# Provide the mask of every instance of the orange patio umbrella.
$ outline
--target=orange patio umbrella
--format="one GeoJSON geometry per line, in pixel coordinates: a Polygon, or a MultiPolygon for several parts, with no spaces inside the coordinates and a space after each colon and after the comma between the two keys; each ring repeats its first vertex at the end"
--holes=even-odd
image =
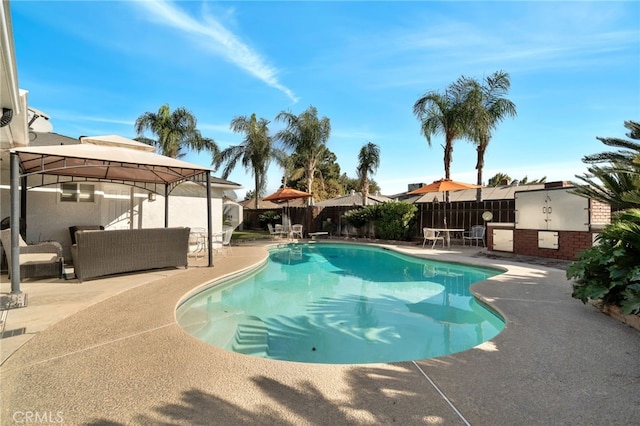
{"type": "Polygon", "coordinates": [[[273,202],[282,201],[286,201],[294,199],[305,198],[311,197],[312,194],[302,191],[297,190],[292,188],[285,187],[280,189],[274,193],[262,199],[268,201],[275,201],[273,202]]]}
{"type": "MultiPolygon", "coordinates": [[[[412,191],[408,192],[409,195],[417,195],[436,192],[440,192],[447,193],[450,191],[481,188],[481,186],[475,184],[471,184],[450,180],[452,179],[441,179],[435,181],[430,184],[421,187],[412,191]]],[[[446,203],[445,206],[444,219],[444,223],[445,229],[447,226],[447,220],[446,203]]],[[[447,201],[448,203],[448,198],[445,198],[447,201]]]]}
{"type": "MultiPolygon", "coordinates": [[[[281,201],[287,201],[286,207],[288,207],[288,201],[293,199],[308,198],[312,196],[312,194],[294,189],[293,188],[283,187],[278,190],[274,193],[262,199],[264,200],[276,202],[281,201]]],[[[282,209],[284,210],[283,224],[285,227],[288,226],[285,222],[284,218],[286,217],[289,220],[288,214],[286,209],[282,209]]]]}
{"type": "Polygon", "coordinates": [[[435,192],[445,192],[458,190],[471,189],[476,189],[482,187],[478,185],[465,183],[451,180],[452,179],[441,179],[435,181],[430,184],[423,186],[408,193],[410,195],[415,195],[428,193],[435,192]]]}

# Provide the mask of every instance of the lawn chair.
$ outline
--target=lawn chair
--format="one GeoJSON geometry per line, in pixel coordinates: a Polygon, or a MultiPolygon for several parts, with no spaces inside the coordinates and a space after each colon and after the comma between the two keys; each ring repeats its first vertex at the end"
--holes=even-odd
{"type": "Polygon", "coordinates": [[[432,249],[434,248],[438,240],[442,241],[443,247],[444,249],[444,237],[440,236],[440,232],[438,230],[430,228],[423,228],[423,234],[424,238],[423,243],[423,249],[427,241],[432,241],[432,249]]]}
{"type": "Polygon", "coordinates": [[[472,226],[470,231],[465,231],[463,234],[463,246],[467,240],[470,241],[471,246],[474,240],[476,243],[476,247],[479,247],[480,240],[485,248],[486,246],[484,239],[485,235],[485,226],[481,225],[472,226]]]}

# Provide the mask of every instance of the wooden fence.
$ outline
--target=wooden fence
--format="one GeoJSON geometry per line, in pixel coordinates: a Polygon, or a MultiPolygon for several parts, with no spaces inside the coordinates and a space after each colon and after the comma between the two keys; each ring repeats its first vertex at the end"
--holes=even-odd
{"type": "MultiPolygon", "coordinates": [[[[444,227],[446,217],[446,226],[450,228],[459,228],[470,229],[472,225],[486,224],[482,217],[484,212],[489,212],[493,215],[492,222],[507,223],[515,223],[515,199],[493,200],[479,202],[471,201],[443,203],[445,202],[416,204],[418,209],[412,227],[410,235],[415,239],[422,239],[422,227],[444,227]]],[[[361,207],[355,206],[341,206],[323,207],[314,206],[310,207],[292,207],[280,209],[244,209],[244,227],[251,229],[266,229],[266,224],[261,223],[259,219],[260,215],[268,211],[274,211],[282,214],[286,211],[292,224],[298,223],[303,225],[305,234],[321,231],[328,231],[335,235],[354,235],[357,231],[346,224],[343,217],[346,212],[361,207]]],[[[374,231],[372,227],[363,231],[364,235],[373,236],[374,231]]]]}

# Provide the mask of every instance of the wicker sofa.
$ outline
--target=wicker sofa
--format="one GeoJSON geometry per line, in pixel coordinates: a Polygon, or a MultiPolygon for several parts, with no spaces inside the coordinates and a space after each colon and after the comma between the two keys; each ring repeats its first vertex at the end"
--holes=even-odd
{"type": "Polygon", "coordinates": [[[76,243],[71,248],[74,270],[77,279],[81,282],[89,278],[121,273],[182,266],[186,268],[188,263],[188,242],[190,229],[183,227],[178,228],[163,228],[120,230],[81,230],[75,232],[76,243]]]}

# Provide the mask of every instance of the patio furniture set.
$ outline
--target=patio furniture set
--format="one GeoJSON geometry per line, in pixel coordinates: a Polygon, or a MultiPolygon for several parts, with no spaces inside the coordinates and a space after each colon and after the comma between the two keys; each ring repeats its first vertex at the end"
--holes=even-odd
{"type": "MultiPolygon", "coordinates": [[[[188,250],[188,255],[193,257],[197,260],[200,256],[204,257],[206,255],[208,248],[208,238],[206,229],[202,228],[192,228],[189,235],[188,250]]],[[[233,227],[224,227],[223,232],[212,233],[212,247],[215,252],[218,252],[225,256],[231,249],[231,239],[234,229],[233,227]]]]}
{"type": "MultiPolygon", "coordinates": [[[[188,267],[188,258],[190,229],[186,227],[164,228],[107,230],[99,226],[73,226],[70,230],[72,244],[71,251],[75,276],[81,282],[87,279],[114,274],[172,267],[188,267]]],[[[27,245],[19,235],[20,257],[20,278],[64,277],[64,263],[62,245],[56,241],[27,245]]],[[[10,229],[4,229],[0,235],[4,251],[7,257],[8,271],[10,277],[11,253],[10,229]]]]}
{"type": "Polygon", "coordinates": [[[290,229],[280,224],[271,225],[273,224],[267,224],[268,229],[271,236],[277,238],[282,238],[286,236],[289,239],[304,238],[303,225],[297,224],[292,225],[290,229]]]}
{"type": "Polygon", "coordinates": [[[423,249],[427,242],[431,242],[431,249],[435,248],[436,244],[441,240],[443,248],[451,248],[451,234],[461,234],[462,237],[463,247],[468,241],[471,246],[475,241],[475,246],[478,247],[481,242],[484,248],[486,246],[484,238],[485,236],[486,227],[482,225],[473,225],[470,230],[451,228],[423,228],[423,249]]]}

